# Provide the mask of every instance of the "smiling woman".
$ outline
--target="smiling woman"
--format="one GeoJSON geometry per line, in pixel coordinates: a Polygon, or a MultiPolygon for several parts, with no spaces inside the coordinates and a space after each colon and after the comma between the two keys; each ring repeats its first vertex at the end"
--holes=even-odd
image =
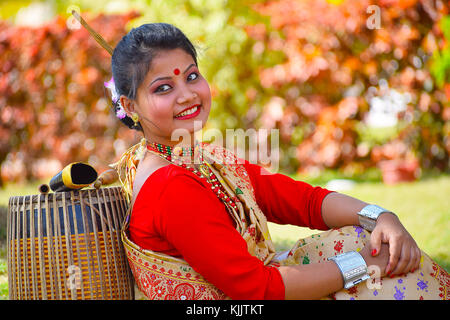
{"type": "MultiPolygon", "coordinates": [[[[117,96],[124,96],[125,99],[134,100],[138,97],[138,88],[147,86],[158,80],[168,80],[172,78],[170,73],[159,75],[150,79],[148,74],[151,67],[158,65],[153,61],[158,54],[179,48],[192,59],[188,66],[197,66],[197,54],[195,48],[192,44],[180,30],[170,25],[162,23],[155,24],[146,24],[132,30],[126,35],[121,40],[114,50],[112,61],[112,70],[115,88],[117,96]],[[147,81],[146,85],[142,86],[146,79],[147,81]]],[[[121,121],[131,128],[134,124],[129,112],[121,121]]],[[[116,111],[128,103],[114,99],[116,111]]],[[[163,91],[169,87],[160,85],[157,92],[163,91]]],[[[169,70],[180,70],[178,65],[169,70]]],[[[143,130],[139,124],[135,129],[143,130]]]]}
{"type": "Polygon", "coordinates": [[[141,130],[144,136],[139,144],[129,149],[115,165],[130,204],[122,236],[132,271],[140,290],[150,299],[309,299],[329,297],[340,299],[437,299],[449,297],[448,274],[419,249],[416,243],[395,214],[385,209],[342,194],[294,180],[282,174],[272,174],[262,167],[240,158],[222,146],[196,141],[195,132],[205,127],[211,108],[211,93],[208,83],[199,70],[194,46],[178,28],[164,23],[144,24],[130,31],[115,48],[112,58],[113,83],[107,85],[115,91],[115,107],[119,117],[128,127],[141,130]],[[269,233],[268,222],[301,226],[328,231],[298,241],[290,251],[276,252],[269,233]],[[418,276],[427,286],[427,291],[415,288],[418,276]],[[181,130],[185,135],[174,135],[181,130]],[[382,287],[377,285],[382,276],[382,287]]]}
{"type": "Polygon", "coordinates": [[[194,128],[194,121],[200,122],[202,128],[207,121],[211,105],[211,95],[208,83],[202,76],[193,56],[182,49],[177,48],[172,50],[164,49],[154,53],[151,66],[138,89],[135,100],[122,94],[119,101],[130,118],[134,113],[138,115],[140,126],[147,140],[171,146],[181,141],[172,141],[172,133],[176,130],[185,130],[191,137],[193,142],[194,128]],[[185,70],[178,75],[174,75],[173,70],[181,70],[185,70]]]}

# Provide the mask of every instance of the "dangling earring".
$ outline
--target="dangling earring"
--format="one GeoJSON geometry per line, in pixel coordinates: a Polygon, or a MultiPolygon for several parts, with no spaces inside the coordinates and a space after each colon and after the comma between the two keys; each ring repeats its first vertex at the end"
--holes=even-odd
{"type": "Polygon", "coordinates": [[[132,117],[131,118],[134,123],[134,127],[138,127],[139,117],[137,113],[133,112],[132,115],[132,117]]]}

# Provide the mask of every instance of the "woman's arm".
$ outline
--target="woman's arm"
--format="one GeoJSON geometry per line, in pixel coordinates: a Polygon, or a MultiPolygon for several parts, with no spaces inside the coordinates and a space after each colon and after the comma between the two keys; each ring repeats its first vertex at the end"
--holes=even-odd
{"type": "MultiPolygon", "coordinates": [[[[386,268],[385,273],[391,276],[409,272],[414,272],[419,266],[421,253],[415,241],[401,223],[396,215],[383,213],[377,220],[376,226],[371,234],[370,241],[374,256],[378,254],[382,243],[389,243],[389,250],[390,254],[389,263],[386,268]]],[[[330,193],[324,199],[322,205],[322,217],[326,225],[331,228],[340,227],[348,225],[359,225],[359,219],[357,213],[369,203],[365,202],[340,193],[330,193]]]]}
{"type": "Polygon", "coordinates": [[[328,261],[323,263],[317,263],[305,265],[289,266],[287,267],[283,266],[279,268],[281,276],[285,285],[285,300],[311,299],[319,299],[329,295],[342,289],[344,284],[341,274],[336,264],[332,261],[328,261]]]}
{"type": "Polygon", "coordinates": [[[326,225],[330,228],[342,227],[349,225],[359,225],[359,221],[357,213],[364,207],[369,204],[365,202],[346,195],[335,192],[329,194],[323,199],[322,208],[322,217],[326,225]]]}
{"type": "Polygon", "coordinates": [[[321,212],[323,198],[332,191],[319,187],[314,187],[304,182],[295,180],[283,174],[272,174],[262,167],[251,163],[245,160],[245,167],[251,181],[257,203],[259,207],[265,215],[268,221],[278,224],[288,224],[322,230],[328,230],[329,228],[323,220],[321,212]]]}
{"type": "MultiPolygon", "coordinates": [[[[271,174],[263,168],[245,161],[245,166],[253,185],[257,202],[269,221],[281,224],[290,224],[324,230],[351,225],[360,225],[357,213],[368,203],[349,196],[317,187],[313,187],[303,182],[294,180],[281,174],[271,174]]],[[[392,275],[404,273],[417,269],[420,261],[420,251],[412,238],[395,215],[382,213],[378,218],[376,227],[371,234],[370,245],[365,247],[366,255],[364,260],[368,257],[381,255],[382,247],[386,246],[389,254],[389,266],[384,265],[382,271],[392,275]]],[[[287,277],[294,275],[304,267],[299,265],[296,271],[283,271],[287,277]]],[[[308,274],[306,281],[311,281],[312,274],[308,274]]]]}
{"type": "MultiPolygon", "coordinates": [[[[285,299],[293,300],[300,299],[319,299],[327,296],[342,289],[344,285],[343,278],[339,269],[333,261],[328,261],[324,262],[305,265],[283,266],[279,268],[280,273],[285,285],[285,299]]],[[[368,266],[378,266],[381,278],[386,275],[384,271],[389,259],[389,250],[388,245],[384,244],[380,246],[380,253],[373,257],[370,252],[371,250],[370,246],[366,246],[359,252],[368,266]]]]}
{"type": "MultiPolygon", "coordinates": [[[[285,267],[280,267],[279,270],[285,284],[285,295],[286,299],[317,299],[326,296],[343,288],[343,279],[340,271],[336,264],[332,261],[307,265],[301,265],[285,267]]],[[[359,225],[358,213],[368,203],[343,194],[333,192],[325,196],[322,203],[322,217],[326,225],[330,228],[340,227],[348,225],[359,225]]],[[[386,244],[380,245],[377,254],[374,253],[372,246],[365,246],[360,252],[366,262],[367,265],[378,265],[382,276],[384,277],[389,258],[389,249],[386,244]]]]}
{"type": "Polygon", "coordinates": [[[183,175],[172,176],[161,194],[158,204],[149,202],[148,206],[156,210],[153,220],[151,229],[170,247],[171,254],[184,258],[191,267],[231,298],[240,300],[267,299],[284,299],[284,283],[277,268],[266,266],[256,257],[249,254],[246,241],[236,229],[233,219],[226,209],[225,205],[220,202],[207,184],[202,182],[193,173],[181,174],[183,175]]]}

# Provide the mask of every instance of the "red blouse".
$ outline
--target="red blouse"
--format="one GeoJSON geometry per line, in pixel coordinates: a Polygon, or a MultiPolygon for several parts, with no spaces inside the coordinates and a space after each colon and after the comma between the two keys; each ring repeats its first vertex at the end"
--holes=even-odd
{"type": "MultiPolygon", "coordinates": [[[[155,171],[144,183],[135,201],[129,225],[130,239],[143,248],[182,258],[207,280],[233,299],[284,299],[285,295],[284,283],[277,268],[264,265],[259,259],[250,255],[244,240],[235,228],[235,224],[224,205],[211,190],[208,184],[192,173],[178,166],[171,164],[155,171]]],[[[263,168],[245,161],[244,165],[249,175],[255,191],[257,203],[266,216],[268,221],[280,224],[289,224],[323,230],[329,229],[325,224],[321,215],[322,200],[331,191],[318,187],[314,187],[281,174],[271,174],[263,168]]]]}

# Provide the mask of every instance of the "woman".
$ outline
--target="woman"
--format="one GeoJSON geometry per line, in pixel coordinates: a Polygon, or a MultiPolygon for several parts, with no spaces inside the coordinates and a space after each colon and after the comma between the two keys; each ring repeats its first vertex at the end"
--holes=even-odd
{"type": "Polygon", "coordinates": [[[132,208],[127,233],[130,242],[143,252],[151,252],[176,259],[162,258],[160,267],[131,267],[140,287],[150,299],[167,298],[296,299],[315,299],[329,297],[340,299],[397,299],[448,298],[449,275],[420,250],[415,241],[392,212],[342,194],[296,181],[280,174],[270,174],[261,167],[238,158],[225,149],[196,141],[194,132],[205,125],[211,108],[211,95],[208,83],[202,76],[198,67],[195,48],[180,30],[170,24],[156,23],[143,25],[130,31],[115,48],[112,59],[113,83],[108,84],[113,93],[117,116],[129,127],[142,131],[144,138],[141,143],[130,150],[116,166],[125,176],[124,189],[129,193],[132,208]],[[268,233],[267,220],[283,224],[290,224],[328,231],[300,241],[288,252],[276,253],[268,233]],[[201,296],[202,286],[188,285],[173,287],[173,272],[166,274],[168,260],[175,264],[180,263],[179,270],[189,267],[186,279],[197,273],[218,290],[208,296],[201,296]],[[174,131],[188,132],[183,138],[174,138],[174,131]]]}

